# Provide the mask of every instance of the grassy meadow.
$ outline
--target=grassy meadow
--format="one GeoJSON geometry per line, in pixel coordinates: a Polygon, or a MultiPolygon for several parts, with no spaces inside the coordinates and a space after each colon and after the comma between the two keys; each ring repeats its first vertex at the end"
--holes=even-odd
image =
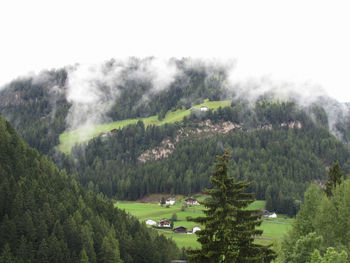
{"type": "Polygon", "coordinates": [[[216,110],[220,107],[230,106],[231,102],[229,99],[225,101],[205,101],[204,103],[194,106],[190,109],[184,109],[173,111],[168,111],[163,120],[159,121],[157,116],[152,116],[145,118],[140,118],[123,120],[109,123],[80,128],[75,130],[66,132],[60,135],[60,143],[58,146],[59,150],[65,153],[69,153],[71,149],[76,143],[80,143],[89,140],[103,132],[108,132],[114,129],[121,129],[126,126],[132,124],[136,124],[140,120],[144,122],[145,126],[154,125],[161,125],[169,123],[181,122],[185,116],[189,116],[192,109],[200,108],[202,106],[206,106],[210,109],[216,110]]]}
{"type": "MultiPolygon", "coordinates": [[[[155,201],[146,203],[137,202],[121,201],[116,202],[116,206],[137,217],[141,222],[145,222],[147,219],[151,219],[157,222],[159,220],[165,218],[170,219],[175,212],[178,220],[174,223],[174,227],[182,226],[187,228],[190,232],[194,226],[198,226],[198,224],[186,220],[187,217],[196,217],[205,215],[202,211],[205,208],[201,205],[197,205],[189,206],[182,211],[181,211],[185,201],[186,197],[180,196],[176,196],[176,203],[173,205],[168,207],[159,205],[159,201],[155,201]]],[[[293,219],[286,217],[282,215],[278,215],[278,218],[274,219],[265,219],[260,227],[264,231],[261,239],[257,239],[257,243],[270,244],[277,240],[277,241],[281,240],[288,230],[291,230],[293,219]]],[[[201,245],[197,242],[197,236],[194,234],[176,234],[170,229],[158,229],[158,231],[168,237],[173,239],[179,247],[186,247],[196,248],[201,245]]],[[[265,201],[256,201],[249,206],[249,209],[265,209],[265,201]]],[[[206,198],[204,196],[197,196],[196,199],[200,201],[206,198]]]]}

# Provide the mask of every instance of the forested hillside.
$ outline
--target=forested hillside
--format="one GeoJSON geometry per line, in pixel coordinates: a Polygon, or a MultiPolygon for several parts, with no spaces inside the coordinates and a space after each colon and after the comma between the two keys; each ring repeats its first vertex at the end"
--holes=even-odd
{"type": "Polygon", "coordinates": [[[232,156],[229,166],[232,176],[238,180],[246,180],[255,182],[249,190],[256,194],[257,199],[267,200],[267,208],[281,213],[296,214],[304,192],[311,181],[322,183],[326,177],[327,168],[333,161],[339,161],[348,173],[350,154],[348,148],[329,133],[322,123],[312,121],[304,111],[300,110],[292,103],[272,103],[260,101],[253,111],[241,105],[234,105],[214,112],[210,111],[201,115],[193,114],[190,119],[185,120],[182,127],[178,124],[170,125],[145,127],[142,122],[129,126],[106,138],[97,138],[82,146],[75,147],[70,156],[58,158],[57,162],[75,175],[77,180],[91,189],[119,199],[135,200],[151,193],[165,193],[190,195],[210,186],[209,178],[216,155],[222,153],[223,148],[227,148],[232,156]],[[167,154],[159,154],[158,158],[150,153],[147,160],[139,158],[148,149],[156,149],[167,154]],[[231,123],[232,131],[219,133],[219,128],[225,123],[231,123]],[[213,125],[207,126],[208,122],[202,122],[209,119],[213,125]]]}
{"type": "Polygon", "coordinates": [[[157,72],[154,58],[131,58],[125,62],[111,60],[82,74],[79,65],[59,70],[46,71],[31,77],[15,80],[0,91],[0,111],[29,145],[50,156],[60,168],[65,168],[80,183],[96,193],[101,192],[111,198],[134,200],[151,193],[188,194],[199,192],[209,186],[209,177],[216,154],[221,154],[223,148],[228,148],[232,157],[229,166],[235,178],[255,181],[249,191],[255,192],[257,198],[267,200],[267,208],[281,213],[296,214],[304,193],[310,182],[324,183],[327,169],[333,161],[339,161],[346,173],[350,172],[348,141],[350,136],[349,106],[324,97],[313,99],[313,103],[301,103],[306,100],[298,95],[281,97],[274,90],[254,93],[260,87],[247,87],[247,92],[241,87],[229,86],[229,69],[223,64],[184,59],[173,59],[169,61],[173,74],[166,66],[157,72]],[[146,126],[140,121],[105,137],[99,137],[73,148],[70,155],[65,155],[58,151],[59,135],[66,131],[101,123],[157,115],[161,120],[168,111],[190,108],[207,100],[211,101],[224,99],[232,101],[231,106],[203,112],[193,108],[191,115],[176,123],[159,126],[146,126]]]}
{"type": "Polygon", "coordinates": [[[173,242],[148,229],[135,218],[113,207],[113,204],[102,196],[84,189],[71,177],[64,172],[57,169],[55,165],[44,156],[28,146],[16,133],[9,123],[0,114],[0,262],[125,262],[169,262],[179,256],[179,251],[173,242]]]}
{"type": "MultiPolygon", "coordinates": [[[[201,102],[205,99],[218,100],[226,96],[225,82],[227,71],[220,65],[193,64],[193,60],[185,59],[171,61],[178,74],[174,75],[169,87],[157,90],[154,82],[151,77],[153,73],[149,69],[152,58],[141,59],[131,58],[122,65],[120,61],[110,60],[103,64],[101,71],[102,79],[91,79],[88,84],[95,85],[92,93],[98,93],[101,97],[99,101],[83,107],[87,112],[81,111],[81,103],[74,104],[74,100],[70,99],[70,94],[85,83],[78,83],[76,88],[73,84],[75,69],[71,67],[57,70],[44,71],[34,76],[20,78],[12,82],[0,90],[0,111],[12,124],[29,145],[44,153],[53,152],[55,146],[59,144],[59,136],[64,130],[73,128],[70,122],[72,119],[79,124],[94,118],[97,112],[105,117],[97,116],[105,121],[112,121],[157,115],[159,119],[163,119],[167,111],[183,107],[190,108],[192,104],[201,102]],[[109,105],[105,112],[99,112],[100,108],[104,108],[103,104],[109,105]],[[105,83],[103,78],[112,80],[105,83]],[[71,72],[71,79],[68,78],[71,72]],[[116,69],[121,70],[116,73],[116,69]]],[[[89,91],[83,91],[78,97],[86,97],[89,91]]]]}
{"type": "Polygon", "coordinates": [[[67,101],[65,95],[65,85],[67,77],[67,73],[64,69],[42,72],[38,77],[29,77],[15,80],[6,87],[0,91],[0,113],[15,127],[18,132],[28,144],[43,153],[47,153],[52,152],[52,148],[59,143],[59,134],[65,130],[66,126],[65,120],[70,106],[67,101]]]}

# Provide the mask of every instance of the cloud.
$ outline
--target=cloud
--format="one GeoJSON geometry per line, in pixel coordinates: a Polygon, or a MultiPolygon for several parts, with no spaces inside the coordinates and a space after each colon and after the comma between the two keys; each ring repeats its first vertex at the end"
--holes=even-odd
{"type": "MultiPolygon", "coordinates": [[[[186,71],[193,70],[205,72],[207,83],[214,81],[218,71],[222,71],[225,78],[220,85],[229,92],[224,94],[226,99],[235,98],[246,101],[252,105],[262,96],[269,94],[280,101],[292,100],[305,109],[315,103],[321,104],[326,111],[329,122],[329,127],[333,134],[340,138],[340,135],[336,128],[337,123],[349,114],[347,107],[331,98],[321,86],[310,81],[290,80],[283,78],[278,78],[267,75],[259,77],[250,77],[249,72],[244,72],[233,59],[219,59],[185,58],[181,60],[174,59],[162,59],[151,57],[141,59],[132,57],[126,59],[112,60],[99,64],[86,64],[76,65],[68,70],[67,100],[72,104],[66,120],[70,130],[110,122],[108,114],[120,94],[120,87],[125,87],[131,82],[135,82],[149,85],[150,89],[146,90],[141,99],[134,102],[135,107],[146,104],[152,96],[169,88],[176,79],[181,79],[182,86],[188,84],[186,71]]],[[[191,98],[182,98],[191,102],[191,98]]]]}
{"type": "Polygon", "coordinates": [[[281,79],[274,78],[271,76],[265,76],[258,78],[247,77],[247,75],[242,76],[233,71],[232,71],[228,78],[230,91],[233,93],[236,99],[245,101],[253,106],[258,99],[265,95],[269,95],[280,101],[293,101],[297,103],[297,105],[306,109],[315,104],[324,108],[328,118],[329,129],[333,135],[335,135],[338,139],[342,139],[342,135],[337,128],[337,124],[343,122],[345,117],[350,115],[349,108],[343,103],[338,102],[337,100],[329,96],[327,92],[319,85],[308,81],[304,82],[300,81],[288,81],[281,79]]]}
{"type": "Polygon", "coordinates": [[[121,72],[123,68],[121,65],[115,65],[107,69],[102,65],[93,65],[81,64],[68,69],[67,96],[67,101],[72,104],[66,119],[67,125],[69,129],[74,129],[110,121],[107,114],[119,93],[116,85],[119,81],[121,72]]]}
{"type": "Polygon", "coordinates": [[[68,102],[72,104],[66,120],[69,131],[75,129],[82,127],[86,127],[111,121],[108,114],[120,94],[120,88],[127,85],[130,81],[140,83],[147,83],[152,86],[148,93],[147,91],[139,102],[135,101],[135,105],[147,102],[150,95],[160,92],[169,87],[174,80],[177,73],[178,72],[174,61],[170,60],[158,59],[150,57],[142,59],[131,57],[131,58],[120,60],[112,60],[99,64],[86,64],[76,65],[68,69],[67,98],[68,102]]]}

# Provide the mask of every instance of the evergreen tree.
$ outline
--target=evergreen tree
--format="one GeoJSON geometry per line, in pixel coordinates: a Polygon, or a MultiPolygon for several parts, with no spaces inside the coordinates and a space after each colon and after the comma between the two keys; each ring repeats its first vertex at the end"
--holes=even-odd
{"type": "Polygon", "coordinates": [[[332,191],[338,184],[339,186],[341,182],[341,178],[344,176],[339,164],[339,162],[336,162],[330,167],[328,175],[328,180],[326,183],[325,192],[328,197],[332,196],[332,191]]]}
{"type": "Polygon", "coordinates": [[[89,259],[86,252],[84,248],[83,248],[81,252],[80,259],[80,263],[89,263],[89,259]]]}
{"type": "Polygon", "coordinates": [[[1,255],[0,256],[0,263],[14,263],[16,262],[16,258],[13,255],[10,248],[9,244],[7,243],[5,246],[3,251],[1,255]]]}
{"type": "Polygon", "coordinates": [[[201,249],[188,251],[189,258],[190,262],[211,262],[215,263],[224,262],[270,262],[275,256],[274,252],[267,247],[254,244],[254,237],[262,235],[262,230],[256,230],[255,227],[261,225],[261,214],[256,210],[250,210],[244,209],[254,201],[252,194],[244,192],[251,183],[243,182],[235,182],[233,178],[229,177],[227,171],[227,162],[229,155],[227,151],[222,156],[218,157],[218,161],[215,165],[216,169],[210,179],[214,188],[203,191],[212,197],[201,203],[208,209],[204,211],[206,216],[197,218],[192,220],[205,226],[205,230],[197,231],[198,239],[202,246],[201,249]]]}
{"type": "Polygon", "coordinates": [[[116,240],[110,233],[108,236],[104,237],[102,244],[100,256],[101,258],[101,262],[106,263],[121,263],[119,248],[118,240],[116,240]]]}

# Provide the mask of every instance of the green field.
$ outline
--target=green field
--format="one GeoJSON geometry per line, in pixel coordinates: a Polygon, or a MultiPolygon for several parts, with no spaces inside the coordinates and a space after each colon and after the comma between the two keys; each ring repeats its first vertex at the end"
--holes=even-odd
{"type": "MultiPolygon", "coordinates": [[[[202,211],[205,208],[201,205],[197,206],[190,206],[181,211],[181,208],[184,204],[185,197],[177,196],[175,205],[170,206],[169,208],[160,206],[158,202],[145,203],[121,201],[116,202],[116,206],[137,217],[143,222],[149,219],[156,221],[165,218],[170,219],[175,212],[179,221],[174,222],[174,227],[183,226],[190,230],[198,224],[186,220],[186,217],[196,217],[205,215],[202,211]]],[[[259,243],[270,244],[275,240],[281,240],[288,230],[291,230],[293,219],[278,215],[277,219],[265,219],[260,227],[264,232],[262,238],[256,241],[259,243]]],[[[177,234],[169,229],[156,229],[161,233],[168,237],[173,239],[179,247],[187,247],[196,248],[201,245],[197,242],[197,236],[194,234],[177,234]]],[[[256,201],[248,207],[250,209],[263,209],[265,206],[265,201],[256,201]]],[[[199,201],[204,199],[205,197],[201,196],[197,198],[199,201]]]]}
{"type": "Polygon", "coordinates": [[[59,138],[60,142],[58,146],[59,150],[65,153],[69,153],[71,149],[76,143],[80,143],[89,140],[103,132],[108,132],[114,129],[121,129],[126,126],[132,124],[136,124],[140,120],[142,120],[146,126],[151,125],[161,125],[169,123],[181,122],[185,116],[189,116],[193,108],[199,108],[202,106],[206,106],[210,109],[214,110],[222,107],[229,106],[231,102],[229,99],[225,101],[205,101],[204,103],[194,106],[190,109],[183,109],[175,111],[168,111],[163,120],[159,121],[157,116],[151,116],[146,118],[132,119],[123,120],[110,123],[97,125],[88,127],[83,127],[76,130],[71,131],[61,134],[59,138]]]}

